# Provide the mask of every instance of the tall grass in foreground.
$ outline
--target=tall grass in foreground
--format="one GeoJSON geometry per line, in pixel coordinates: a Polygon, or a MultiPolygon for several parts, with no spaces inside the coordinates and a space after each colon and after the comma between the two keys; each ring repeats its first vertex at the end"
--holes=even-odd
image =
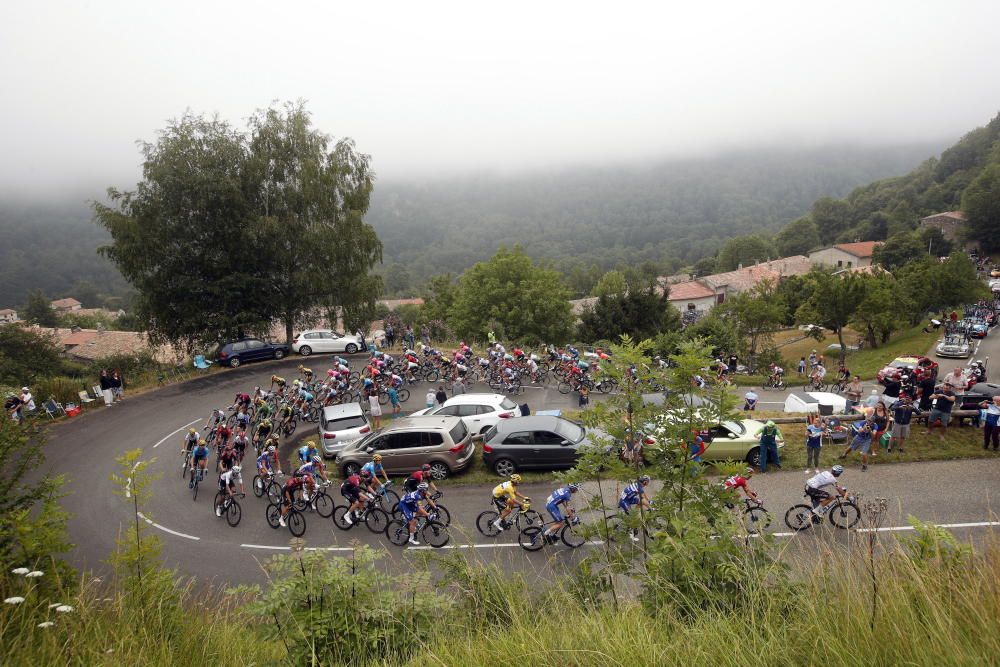
{"type": "Polygon", "coordinates": [[[497,615],[511,620],[498,625],[450,623],[441,627],[410,665],[481,665],[493,662],[537,666],[595,665],[733,665],[995,665],[1000,655],[1000,551],[995,544],[980,558],[957,561],[933,555],[922,561],[895,551],[878,556],[878,605],[872,629],[871,583],[861,560],[833,554],[807,566],[805,575],[786,587],[753,586],[745,591],[745,603],[739,611],[707,611],[683,616],[671,612],[651,616],[636,602],[622,603],[617,610],[611,604],[591,604],[563,591],[535,602],[525,594],[495,601],[497,615]]]}

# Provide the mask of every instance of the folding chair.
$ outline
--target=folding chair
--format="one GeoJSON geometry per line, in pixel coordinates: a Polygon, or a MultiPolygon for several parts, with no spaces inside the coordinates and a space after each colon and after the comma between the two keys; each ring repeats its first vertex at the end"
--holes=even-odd
{"type": "Polygon", "coordinates": [[[214,363],[205,359],[204,355],[195,355],[193,362],[193,366],[201,370],[205,370],[209,368],[214,363]]]}
{"type": "Polygon", "coordinates": [[[87,404],[96,400],[96,399],[90,397],[85,390],[81,390],[78,394],[79,399],[83,404],[87,404]]]}
{"type": "Polygon", "coordinates": [[[53,398],[50,398],[44,402],[43,406],[47,416],[53,419],[61,414],[65,416],[65,411],[61,404],[57,403],[53,398]]]}

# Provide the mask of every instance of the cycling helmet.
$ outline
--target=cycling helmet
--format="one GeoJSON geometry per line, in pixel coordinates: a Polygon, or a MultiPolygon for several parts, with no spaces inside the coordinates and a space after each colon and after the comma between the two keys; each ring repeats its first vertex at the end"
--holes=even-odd
{"type": "Polygon", "coordinates": [[[337,373],[332,369],[328,369],[327,372],[328,377],[332,377],[337,373]]]}
{"type": "Polygon", "coordinates": [[[188,431],[189,434],[193,434],[197,433],[197,429],[193,428],[189,428],[188,431]]]}
{"type": "Polygon", "coordinates": [[[651,479],[649,475],[642,475],[639,479],[640,484],[641,483],[648,483],[652,480],[651,479]]]}
{"type": "Polygon", "coordinates": [[[274,445],[270,445],[267,449],[267,450],[269,453],[273,453],[277,450],[276,449],[274,445]]]}
{"type": "Polygon", "coordinates": [[[372,460],[375,462],[379,462],[383,459],[381,455],[377,453],[373,455],[372,460]]]}
{"type": "Polygon", "coordinates": [[[839,465],[835,465],[831,468],[831,472],[835,477],[839,477],[844,471],[843,466],[839,465]]]}
{"type": "Polygon", "coordinates": [[[322,460],[320,456],[318,455],[314,455],[311,459],[313,463],[318,464],[322,464],[322,460]]]}
{"type": "Polygon", "coordinates": [[[200,438],[198,442],[198,445],[203,446],[207,444],[207,442],[204,438],[200,438]]]}
{"type": "Polygon", "coordinates": [[[360,477],[363,479],[369,479],[372,477],[372,473],[370,471],[362,469],[360,472],[360,477]]]}
{"type": "Polygon", "coordinates": [[[307,448],[314,449],[316,449],[316,442],[312,440],[307,440],[304,444],[307,448]]]}
{"type": "Polygon", "coordinates": [[[271,421],[267,418],[266,418],[261,421],[260,425],[262,426],[269,427],[271,426],[271,421]]]}
{"type": "Polygon", "coordinates": [[[751,467],[749,467],[745,469],[744,474],[747,475],[751,475],[754,473],[754,469],[751,467]]]}
{"type": "Polygon", "coordinates": [[[515,474],[510,475],[509,481],[515,484],[516,484],[520,483],[522,479],[520,475],[515,473],[515,474]]]}
{"type": "Polygon", "coordinates": [[[231,468],[231,472],[232,472],[238,475],[241,473],[241,466],[239,465],[235,465],[231,468]]]}
{"type": "Polygon", "coordinates": [[[417,489],[421,491],[426,491],[429,489],[429,485],[426,483],[422,482],[417,485],[417,489]]]}
{"type": "Polygon", "coordinates": [[[574,483],[571,483],[567,485],[567,487],[570,491],[571,492],[575,493],[579,488],[578,484],[574,483]]]}
{"type": "Polygon", "coordinates": [[[431,469],[431,465],[426,463],[421,466],[421,470],[424,472],[429,472],[431,469]]]}

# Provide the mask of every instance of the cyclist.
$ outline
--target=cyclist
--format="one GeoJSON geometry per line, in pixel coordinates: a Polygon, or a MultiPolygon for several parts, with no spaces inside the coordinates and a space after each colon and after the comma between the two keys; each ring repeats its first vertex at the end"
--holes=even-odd
{"type": "Polygon", "coordinates": [[[282,474],[279,460],[275,446],[269,446],[256,460],[259,475],[264,478],[276,473],[278,475],[282,474]]]}
{"type": "Polygon", "coordinates": [[[321,456],[313,456],[311,460],[303,464],[293,473],[296,476],[312,475],[321,477],[324,482],[329,482],[321,456]]]}
{"type": "Polygon", "coordinates": [[[207,466],[207,462],[210,452],[204,439],[199,439],[197,445],[192,448],[192,459],[191,472],[189,484],[189,488],[193,488],[196,470],[198,471],[199,479],[203,479],[207,466]]]}
{"type": "Polygon", "coordinates": [[[575,511],[570,502],[571,496],[577,492],[579,487],[574,483],[570,483],[553,491],[546,500],[546,509],[554,521],[546,530],[544,534],[546,540],[550,542],[554,542],[558,539],[557,534],[560,529],[564,526],[567,518],[571,520],[575,517],[575,511]],[[567,511],[568,516],[564,517],[560,509],[559,505],[563,505],[567,511]]]}
{"type": "Polygon", "coordinates": [[[382,456],[376,452],[370,461],[365,464],[361,470],[362,474],[366,472],[370,474],[372,481],[372,486],[373,490],[377,490],[382,486],[390,481],[382,465],[382,456]],[[379,479],[380,474],[384,482],[379,479]]]}
{"type": "Polygon", "coordinates": [[[219,479],[219,490],[225,492],[222,498],[216,501],[215,506],[215,512],[218,517],[222,517],[222,507],[227,497],[232,498],[234,494],[234,490],[238,481],[240,488],[240,493],[244,494],[243,482],[241,474],[241,467],[236,465],[221,475],[219,479]]]}
{"type": "Polygon", "coordinates": [[[247,409],[251,406],[251,397],[248,393],[240,392],[235,395],[234,402],[230,409],[237,412],[240,408],[247,409]]]}
{"type": "Polygon", "coordinates": [[[300,464],[304,464],[319,456],[319,452],[315,441],[309,440],[304,443],[297,451],[300,464]]]}
{"type": "MultiPolygon", "coordinates": [[[[638,505],[644,509],[651,509],[651,503],[645,489],[651,483],[651,478],[647,475],[642,475],[638,480],[627,485],[623,489],[620,495],[618,506],[625,514],[628,514],[631,507],[638,505]]],[[[635,528],[629,531],[630,537],[633,541],[639,541],[638,532],[635,528]]]]}
{"type": "Polygon", "coordinates": [[[784,372],[784,369],[774,363],[769,363],[769,369],[770,373],[769,378],[773,386],[779,386],[781,385],[784,372]]]}
{"type": "MultiPolygon", "coordinates": [[[[192,448],[197,445],[200,439],[197,429],[193,428],[188,428],[188,431],[183,440],[183,448],[181,451],[186,454],[191,452],[192,448]]],[[[182,463],[182,468],[186,465],[187,457],[185,457],[185,463],[182,463]]]]}
{"type": "Polygon", "coordinates": [[[420,483],[427,483],[432,492],[438,492],[430,473],[431,465],[424,463],[420,469],[412,473],[404,482],[404,490],[408,492],[414,492],[420,483]]]}
{"type": "Polygon", "coordinates": [[[246,434],[246,430],[242,430],[237,431],[232,443],[239,463],[242,463],[246,449],[250,444],[250,440],[246,434]]]}
{"type": "Polygon", "coordinates": [[[825,367],[819,360],[813,368],[810,378],[814,387],[818,387],[822,386],[827,371],[825,367]]]}
{"type": "Polygon", "coordinates": [[[503,530],[507,527],[505,522],[512,512],[515,506],[519,506],[526,502],[530,502],[530,498],[526,497],[517,491],[517,487],[521,480],[521,476],[515,473],[510,476],[509,480],[498,485],[492,490],[492,500],[500,514],[493,524],[497,530],[503,530]]]}
{"type": "Polygon", "coordinates": [[[415,536],[416,524],[418,517],[427,517],[428,513],[422,506],[422,502],[426,501],[431,507],[436,509],[435,503],[428,495],[429,484],[422,482],[417,485],[414,491],[407,493],[399,502],[398,506],[403,515],[406,522],[407,522],[409,535],[408,542],[414,545],[420,545],[415,536]]]}
{"type": "Polygon", "coordinates": [[[237,463],[237,459],[236,454],[232,446],[228,445],[219,452],[217,459],[217,472],[221,473],[232,469],[237,463]]]}
{"type": "Polygon", "coordinates": [[[249,428],[251,420],[250,416],[246,409],[241,406],[235,417],[235,426],[240,429],[245,430],[249,428]]]}
{"type": "Polygon", "coordinates": [[[220,450],[228,444],[229,439],[232,435],[232,429],[223,422],[217,425],[214,430],[215,440],[215,444],[220,450]]]}
{"type": "Polygon", "coordinates": [[[283,396],[285,388],[287,384],[285,379],[281,377],[276,375],[272,375],[271,380],[271,387],[273,391],[277,387],[276,392],[279,396],[283,396]]]}
{"type": "Polygon", "coordinates": [[[266,442],[272,433],[272,424],[270,419],[265,417],[258,425],[253,438],[254,445],[257,447],[259,442],[266,442]]]}
{"type": "MultiPolygon", "coordinates": [[[[735,474],[726,479],[723,483],[725,490],[733,491],[742,490],[743,494],[748,498],[759,503],[761,503],[756,493],[750,489],[748,483],[754,472],[753,467],[749,467],[744,470],[742,475],[735,474]]],[[[733,505],[730,502],[725,504],[731,509],[733,505]]]]}
{"type": "Polygon", "coordinates": [[[805,493],[810,498],[813,508],[813,512],[817,517],[824,515],[827,506],[836,498],[828,491],[831,487],[835,489],[837,494],[842,497],[846,496],[846,489],[837,484],[837,479],[844,473],[844,468],[840,465],[834,465],[830,470],[821,472],[808,480],[805,486],[805,493]]]}
{"type": "Polygon", "coordinates": [[[288,478],[282,488],[282,497],[283,499],[279,524],[283,527],[287,525],[285,519],[294,501],[294,496],[295,492],[301,489],[303,493],[303,498],[308,498],[308,492],[315,488],[315,482],[311,475],[305,475],[300,477],[293,476],[288,478]]]}
{"type": "Polygon", "coordinates": [[[225,411],[220,409],[214,409],[207,420],[205,425],[202,429],[203,431],[225,422],[226,418],[225,411]]]}
{"type": "Polygon", "coordinates": [[[292,406],[287,401],[283,401],[277,411],[275,417],[279,421],[278,430],[280,432],[288,426],[292,418],[294,412],[292,406]]]}
{"type": "Polygon", "coordinates": [[[269,418],[273,412],[271,406],[264,398],[259,398],[256,403],[256,412],[255,414],[258,419],[263,421],[269,418]]]}
{"type": "Polygon", "coordinates": [[[312,383],[314,375],[312,370],[310,368],[306,368],[302,365],[299,365],[297,369],[303,377],[306,383],[312,383]]]}
{"type": "Polygon", "coordinates": [[[344,520],[348,526],[352,525],[357,518],[359,518],[358,514],[364,505],[370,498],[362,487],[362,482],[359,475],[355,474],[347,477],[340,487],[340,492],[343,497],[349,501],[348,511],[344,514],[344,520]]]}

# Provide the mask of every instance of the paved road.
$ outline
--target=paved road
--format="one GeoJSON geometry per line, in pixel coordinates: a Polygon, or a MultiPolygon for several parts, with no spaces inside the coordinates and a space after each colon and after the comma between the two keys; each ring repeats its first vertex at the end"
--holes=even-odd
{"type": "MultiPolygon", "coordinates": [[[[264,520],[265,502],[250,495],[243,501],[244,517],[238,528],[231,528],[210,510],[214,488],[210,483],[194,503],[180,475],[178,450],[183,430],[194,421],[200,426],[212,408],[227,406],[236,392],[266,382],[273,372],[293,374],[297,359],[269,364],[259,364],[174,385],[53,426],[47,448],[48,468],[69,474],[64,505],[73,513],[69,535],[77,546],[71,557],[78,566],[100,570],[121,529],[134,519],[130,506],[115,495],[108,475],[115,471],[114,458],[127,449],[142,448],[146,459],[156,458],[151,470],[162,475],[154,485],[154,495],[146,511],[163,540],[165,563],[183,572],[222,583],[257,581],[260,577],[259,562],[287,548],[289,532],[270,529],[264,520]]],[[[891,511],[886,526],[903,526],[908,514],[939,523],[979,523],[997,520],[993,513],[1000,476],[1000,459],[874,467],[869,474],[848,472],[847,485],[866,496],[882,496],[890,499],[891,511]]],[[[467,548],[480,557],[545,578],[549,568],[560,568],[579,559],[579,553],[553,548],[530,556],[517,547],[513,535],[488,540],[474,531],[474,517],[488,506],[488,489],[472,486],[449,487],[444,501],[454,515],[453,548],[467,548]]],[[[804,472],[785,471],[758,476],[755,481],[779,525],[786,508],[800,501],[804,472]]],[[[349,553],[353,543],[376,544],[381,541],[362,527],[346,532],[337,531],[331,521],[308,515],[307,546],[334,549],[333,553],[349,553]]],[[[534,410],[571,407],[571,398],[550,389],[529,389],[524,398],[534,410]]],[[[794,537],[795,544],[812,545],[845,538],[828,530],[794,537]]],[[[526,493],[539,501],[552,489],[547,485],[528,486],[526,493]]],[[[414,392],[407,409],[422,408],[422,392],[414,392]]],[[[404,559],[406,552],[390,546],[393,553],[404,559]]],[[[980,526],[960,530],[982,532],[980,526]]],[[[320,359],[311,364],[322,368],[320,359]]]]}

